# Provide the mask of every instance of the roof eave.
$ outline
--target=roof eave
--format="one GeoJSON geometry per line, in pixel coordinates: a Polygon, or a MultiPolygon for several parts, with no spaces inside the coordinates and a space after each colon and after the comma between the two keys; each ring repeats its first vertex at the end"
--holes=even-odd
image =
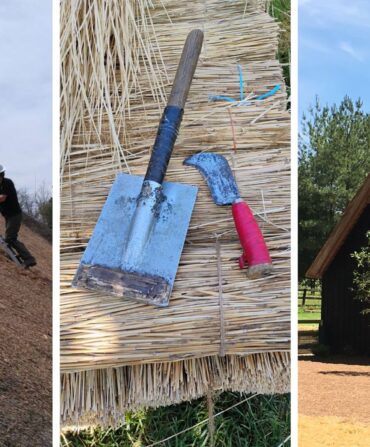
{"type": "Polygon", "coordinates": [[[324,274],[351,231],[364,210],[369,203],[370,199],[370,172],[364,182],[346,208],[341,218],[332,231],[312,263],[306,273],[306,277],[313,279],[320,279],[324,274]]]}

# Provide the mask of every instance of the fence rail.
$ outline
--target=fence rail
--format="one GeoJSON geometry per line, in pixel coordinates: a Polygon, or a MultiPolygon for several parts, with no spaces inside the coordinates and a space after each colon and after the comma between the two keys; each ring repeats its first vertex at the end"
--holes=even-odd
{"type": "Polygon", "coordinates": [[[305,306],[306,302],[307,301],[311,301],[315,300],[317,301],[321,301],[322,299],[321,295],[318,296],[313,294],[312,290],[311,289],[311,294],[307,294],[308,289],[306,288],[304,289],[299,289],[298,291],[299,293],[302,292],[302,296],[300,298],[300,296],[297,298],[302,299],[302,306],[305,306]]]}
{"type": "Polygon", "coordinates": [[[304,319],[302,320],[298,320],[298,324],[320,324],[322,320],[320,319],[314,319],[306,320],[308,319],[304,319]]]}

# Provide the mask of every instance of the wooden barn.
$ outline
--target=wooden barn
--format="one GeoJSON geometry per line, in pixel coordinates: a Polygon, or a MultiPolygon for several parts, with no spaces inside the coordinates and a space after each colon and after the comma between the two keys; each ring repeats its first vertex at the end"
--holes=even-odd
{"type": "Polygon", "coordinates": [[[334,228],[306,273],[307,278],[322,279],[322,325],[320,329],[320,342],[329,345],[333,353],[345,350],[350,350],[357,353],[370,354],[370,317],[362,314],[364,305],[353,298],[353,272],[356,264],[350,254],[366,245],[366,232],[370,230],[370,173],[363,184],[347,207],[341,219],[334,228]]]}

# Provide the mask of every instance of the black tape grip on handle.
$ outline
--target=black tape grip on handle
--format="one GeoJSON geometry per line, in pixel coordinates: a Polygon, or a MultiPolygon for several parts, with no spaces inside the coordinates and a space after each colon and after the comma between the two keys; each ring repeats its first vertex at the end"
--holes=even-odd
{"type": "Polygon", "coordinates": [[[176,106],[167,106],[164,111],[159,126],[148,168],[145,176],[145,180],[154,181],[161,184],[163,181],[176,139],[177,137],[183,114],[183,109],[176,106]]]}

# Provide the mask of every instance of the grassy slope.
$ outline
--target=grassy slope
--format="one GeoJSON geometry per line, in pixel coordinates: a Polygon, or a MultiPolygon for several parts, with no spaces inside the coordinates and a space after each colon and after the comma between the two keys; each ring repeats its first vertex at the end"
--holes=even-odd
{"type": "MultiPolygon", "coordinates": [[[[126,416],[126,425],[117,429],[99,430],[86,430],[78,434],[69,433],[62,437],[62,446],[90,447],[97,446],[116,447],[142,447],[165,438],[186,429],[203,420],[208,416],[206,399],[200,399],[195,401],[153,410],[151,409],[126,416]]],[[[273,396],[258,396],[235,408],[226,412],[215,419],[215,446],[220,447],[272,447],[277,446],[290,434],[290,399],[288,395],[277,395],[273,396]]],[[[283,65],[284,75],[289,95],[290,86],[290,0],[274,0],[270,2],[269,11],[281,24],[282,29],[277,57],[283,65]]],[[[206,423],[169,441],[159,445],[170,447],[200,447],[209,445],[209,439],[208,424],[206,423]]],[[[215,414],[243,400],[244,396],[237,393],[226,392],[215,398],[215,414]]],[[[285,446],[291,444],[287,442],[285,446]]]]}

